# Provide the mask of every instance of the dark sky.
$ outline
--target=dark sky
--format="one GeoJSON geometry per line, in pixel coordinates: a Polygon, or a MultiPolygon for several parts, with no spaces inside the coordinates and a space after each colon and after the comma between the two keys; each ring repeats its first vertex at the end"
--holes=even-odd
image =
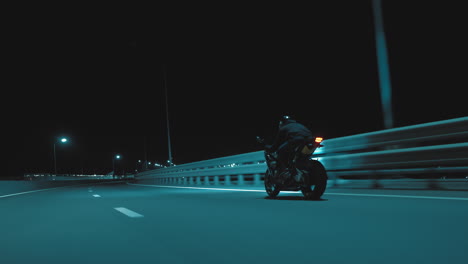
{"type": "MultiPolygon", "coordinates": [[[[165,64],[173,161],[178,164],[261,150],[255,142],[256,134],[271,139],[276,132],[279,115],[287,114],[310,127],[313,132],[323,135],[325,139],[384,129],[381,107],[371,1],[326,1],[320,4],[242,5],[204,5],[162,7],[136,12],[131,9],[65,8],[59,14],[51,11],[37,12],[33,8],[10,23],[14,60],[10,66],[15,80],[3,98],[4,123],[9,132],[5,139],[7,158],[6,176],[28,172],[49,172],[53,170],[53,144],[58,137],[67,136],[70,141],[68,145],[57,145],[57,165],[60,170],[107,170],[112,167],[112,158],[115,153],[123,155],[121,165],[130,169],[147,153],[148,160],[162,162],[168,158],[163,66],[165,64]]],[[[383,8],[393,94],[394,123],[396,127],[464,116],[468,115],[465,96],[466,92],[466,21],[455,1],[384,1],[383,8]]]]}

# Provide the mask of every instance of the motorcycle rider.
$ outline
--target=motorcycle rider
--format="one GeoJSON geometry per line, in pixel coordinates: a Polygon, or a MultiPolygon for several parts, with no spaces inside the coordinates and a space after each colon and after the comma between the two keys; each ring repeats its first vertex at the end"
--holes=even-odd
{"type": "MultiPolygon", "coordinates": [[[[289,162],[294,154],[294,151],[297,147],[305,145],[308,142],[313,138],[312,133],[307,127],[293,119],[289,116],[285,115],[280,118],[279,125],[279,129],[277,134],[274,140],[272,145],[266,147],[269,152],[276,152],[278,161],[278,171],[282,172],[282,171],[288,167],[289,162]]],[[[291,175],[295,175],[295,170],[289,167],[291,175]]]]}

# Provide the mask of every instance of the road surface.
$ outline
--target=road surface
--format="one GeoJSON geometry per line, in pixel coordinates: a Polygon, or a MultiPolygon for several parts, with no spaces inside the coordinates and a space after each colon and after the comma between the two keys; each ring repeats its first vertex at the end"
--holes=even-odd
{"type": "Polygon", "coordinates": [[[35,192],[25,192],[19,195],[0,195],[0,260],[4,264],[27,263],[187,263],[306,263],[468,263],[468,192],[396,190],[328,189],[320,201],[305,201],[300,192],[280,193],[278,199],[268,199],[262,188],[221,189],[173,188],[122,183],[87,184],[35,192]]]}

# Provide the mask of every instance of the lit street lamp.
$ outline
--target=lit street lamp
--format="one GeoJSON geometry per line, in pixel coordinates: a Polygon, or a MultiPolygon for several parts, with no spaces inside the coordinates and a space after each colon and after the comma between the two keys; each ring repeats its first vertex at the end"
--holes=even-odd
{"type": "MultiPolygon", "coordinates": [[[[57,174],[56,159],[56,143],[55,141],[53,145],[54,161],[54,172],[55,176],[57,174]]],[[[61,138],[60,141],[62,143],[66,143],[68,141],[67,138],[61,138]]]]}

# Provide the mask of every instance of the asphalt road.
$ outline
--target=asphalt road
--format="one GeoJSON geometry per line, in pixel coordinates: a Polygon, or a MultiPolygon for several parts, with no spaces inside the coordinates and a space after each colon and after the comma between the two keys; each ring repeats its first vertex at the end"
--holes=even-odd
{"type": "Polygon", "coordinates": [[[406,263],[468,263],[468,192],[328,189],[320,201],[305,201],[300,193],[281,193],[278,199],[267,199],[264,191],[259,188],[248,188],[244,190],[227,190],[154,187],[121,183],[90,184],[8,196],[0,194],[0,262],[5,264],[28,263],[215,263],[406,263]]]}

